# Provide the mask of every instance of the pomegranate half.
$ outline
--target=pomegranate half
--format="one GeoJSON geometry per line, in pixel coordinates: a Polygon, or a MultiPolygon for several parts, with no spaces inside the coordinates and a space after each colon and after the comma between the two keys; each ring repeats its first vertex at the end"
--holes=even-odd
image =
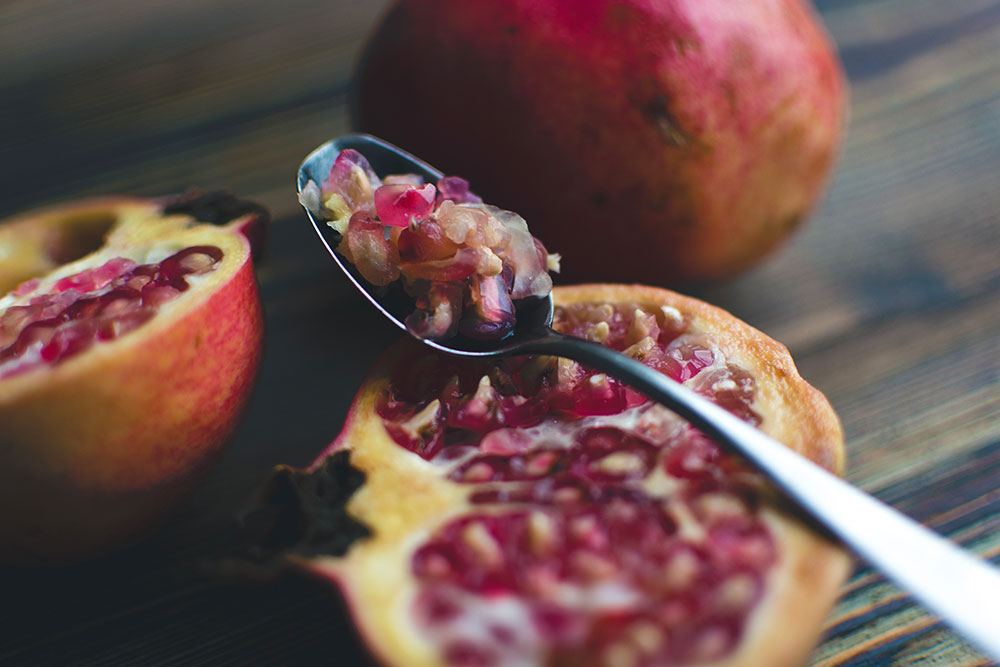
{"type": "MultiPolygon", "coordinates": [[[[801,522],[764,478],[667,410],[607,377],[563,359],[539,357],[487,362],[443,357],[408,339],[387,353],[361,388],[342,433],[307,471],[279,468],[248,521],[261,533],[257,556],[287,561],[339,587],[372,654],[384,664],[411,667],[441,665],[798,665],[808,657],[848,567],[848,555],[801,522]]],[[[799,376],[787,349],[718,308],[665,290],[642,286],[588,285],[556,288],[556,328],[608,344],[686,384],[825,467],[839,472],[843,464],[842,429],[827,400],[799,376]]]]}
{"type": "Polygon", "coordinates": [[[262,314],[247,235],[256,236],[267,220],[266,210],[223,195],[212,194],[167,200],[109,198],[84,201],[30,213],[0,224],[0,276],[6,289],[23,280],[0,301],[0,561],[33,564],[90,556],[132,539],[157,521],[205,472],[232,431],[250,391],[262,350],[262,314]]]}

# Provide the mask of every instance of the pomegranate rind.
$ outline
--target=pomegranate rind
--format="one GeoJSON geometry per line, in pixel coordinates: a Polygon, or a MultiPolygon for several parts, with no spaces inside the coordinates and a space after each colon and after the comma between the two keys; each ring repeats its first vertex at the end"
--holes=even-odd
{"type": "MultiPolygon", "coordinates": [[[[157,204],[140,200],[102,199],[45,211],[38,219],[42,226],[55,226],[80,216],[104,216],[115,221],[102,248],[62,267],[38,280],[41,291],[63,277],[144,248],[175,250],[198,245],[213,245],[224,251],[215,269],[191,281],[189,289],[158,308],[156,315],[140,327],[118,338],[100,343],[53,366],[41,366],[0,380],[0,503],[0,560],[27,564],[74,559],[106,551],[147,531],[198,481],[220,454],[250,394],[262,351],[263,319],[248,239],[239,230],[249,221],[236,220],[228,227],[200,224],[185,215],[162,216],[157,204]]],[[[17,296],[0,297],[0,307],[10,305],[17,296]]],[[[33,219],[29,214],[16,223],[27,228],[33,219]]]]}
{"type": "Polygon", "coordinates": [[[25,281],[43,275],[99,246],[104,235],[124,220],[155,216],[158,212],[157,204],[148,200],[119,197],[103,197],[55,205],[15,216],[0,222],[0,297],[25,281]],[[80,252],[74,254],[73,247],[91,245],[95,248],[80,248],[80,252]]]}
{"type": "MultiPolygon", "coordinates": [[[[420,344],[406,339],[382,357],[359,391],[340,436],[316,459],[314,469],[335,452],[349,450],[351,465],[366,474],[365,484],[347,501],[346,512],[372,530],[373,538],[357,540],[343,557],[289,556],[291,563],[339,588],[368,647],[383,664],[429,667],[442,664],[437,645],[430,644],[413,618],[412,603],[418,584],[412,573],[412,554],[437,528],[466,513],[490,513],[488,508],[470,503],[468,487],[448,482],[433,464],[402,449],[389,435],[376,409],[380,395],[389,387],[393,369],[424,352],[420,344]]],[[[592,303],[634,303],[646,308],[673,308],[688,324],[688,331],[710,334],[727,356],[755,374],[759,396],[753,407],[763,418],[760,428],[811,459],[835,471],[843,470],[843,437],[839,421],[825,397],[800,377],[786,348],[717,307],[663,289],[634,285],[586,285],[554,289],[555,304],[592,303]]],[[[791,516],[776,495],[766,495],[761,515],[775,541],[779,561],[767,572],[764,595],[749,616],[742,640],[726,658],[708,664],[730,667],[766,665],[778,667],[802,664],[817,641],[823,622],[851,565],[846,552],[791,516]]]]}

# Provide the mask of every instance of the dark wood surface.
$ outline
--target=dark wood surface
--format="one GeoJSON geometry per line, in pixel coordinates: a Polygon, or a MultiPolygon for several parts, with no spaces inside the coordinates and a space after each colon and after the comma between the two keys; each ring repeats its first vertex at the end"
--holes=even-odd
{"type": "MultiPolygon", "coordinates": [[[[77,196],[110,193],[157,195],[196,185],[228,188],[269,205],[275,217],[268,260],[259,273],[267,317],[267,351],[254,400],[223,461],[162,529],[139,545],[95,562],[56,570],[0,572],[0,663],[22,665],[357,664],[361,659],[336,599],[315,584],[293,577],[257,584],[221,582],[198,572],[201,559],[226,547],[235,513],[276,463],[306,464],[337,433],[354,390],[371,362],[398,335],[345,286],[297,208],[293,178],[299,162],[314,146],[349,129],[345,101],[354,58],[385,2],[368,0],[208,0],[179,2],[115,0],[13,0],[0,6],[0,216],[77,196]]],[[[843,420],[848,440],[850,480],[995,562],[1000,555],[1000,0],[824,0],[818,4],[840,49],[853,88],[850,129],[832,187],[823,207],[789,245],[759,268],[725,285],[698,292],[789,345],[804,376],[828,395],[843,420]]],[[[813,657],[814,665],[981,665],[990,663],[881,576],[860,563],[828,621],[826,638],[813,657]]]]}

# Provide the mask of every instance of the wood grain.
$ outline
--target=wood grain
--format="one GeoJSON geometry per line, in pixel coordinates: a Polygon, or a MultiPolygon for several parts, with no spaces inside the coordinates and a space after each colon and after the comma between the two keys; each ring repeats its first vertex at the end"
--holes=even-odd
{"type": "MultiPolygon", "coordinates": [[[[16,0],[0,4],[0,215],[78,196],[114,192],[154,195],[200,186],[228,188],[269,205],[275,216],[270,253],[259,274],[267,313],[268,345],[257,393],[224,461],[164,528],[141,543],[98,562],[42,572],[0,572],[0,663],[18,665],[359,664],[364,660],[334,596],[295,577],[253,585],[223,582],[202,572],[205,556],[226,548],[238,509],[276,463],[306,464],[339,430],[347,405],[367,367],[397,335],[346,289],[299,213],[292,186],[298,163],[314,146],[347,130],[350,75],[365,36],[387,3],[383,0],[196,1],[16,0]]],[[[828,197],[807,226],[767,262],[732,282],[696,291],[789,345],[804,376],[828,395],[846,426],[850,480],[996,563],[1000,554],[1000,0],[823,0],[817,3],[842,55],[853,91],[849,131],[828,197]]],[[[833,614],[812,665],[993,665],[870,568],[860,563],[833,614]]]]}

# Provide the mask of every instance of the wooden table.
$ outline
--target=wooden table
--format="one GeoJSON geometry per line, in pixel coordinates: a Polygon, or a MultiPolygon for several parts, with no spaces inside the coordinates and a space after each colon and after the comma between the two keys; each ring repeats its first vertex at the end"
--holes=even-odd
{"type": "MultiPolygon", "coordinates": [[[[185,2],[113,0],[16,0],[0,4],[0,215],[82,195],[116,192],[155,196],[191,186],[226,187],[269,206],[274,214],[270,254],[259,275],[267,314],[267,351],[254,400],[223,461],[163,529],[142,544],[91,564],[37,572],[3,572],[0,576],[0,662],[8,664],[355,664],[361,660],[338,602],[315,584],[293,577],[257,584],[223,583],[196,573],[200,558],[226,546],[235,512],[276,463],[305,464],[338,432],[353,390],[377,353],[399,336],[345,286],[297,208],[293,178],[299,161],[316,145],[347,130],[345,91],[355,56],[384,3],[370,0],[206,0],[185,2]]],[[[732,282],[700,293],[789,345],[804,376],[828,395],[847,428],[850,480],[994,561],[1000,557],[1000,298],[1000,0],[825,0],[819,5],[841,51],[854,90],[850,132],[827,202],[801,233],[770,262],[732,282]]],[[[981,665],[989,662],[872,570],[860,564],[828,622],[826,639],[813,656],[814,665],[981,665]]]]}

